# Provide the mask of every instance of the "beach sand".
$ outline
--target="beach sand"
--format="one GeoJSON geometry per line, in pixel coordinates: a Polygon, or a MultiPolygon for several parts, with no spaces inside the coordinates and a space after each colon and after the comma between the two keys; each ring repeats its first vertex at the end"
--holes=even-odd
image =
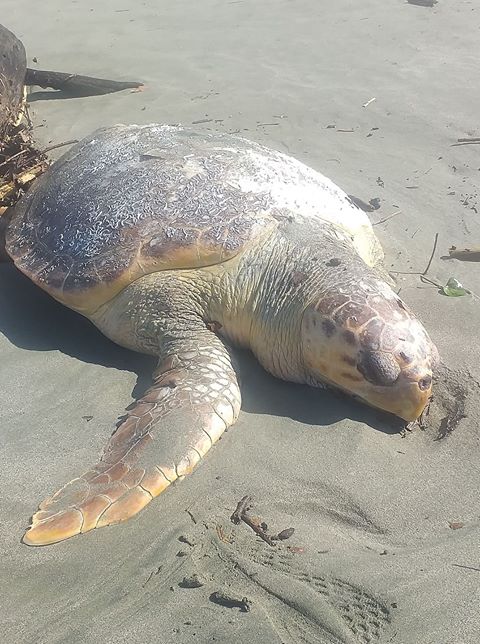
{"type": "MultiPolygon", "coordinates": [[[[314,643],[473,644],[479,641],[480,559],[480,446],[478,424],[480,405],[480,301],[474,297],[447,298],[413,274],[396,274],[401,295],[425,323],[443,358],[427,430],[401,434],[390,418],[331,393],[273,380],[246,354],[240,358],[244,406],[239,420],[190,477],[167,491],[131,521],[45,548],[29,548],[19,542],[37,503],[96,461],[120,413],[148,385],[153,360],[124,351],[103,338],[87,321],[56,304],[8,265],[0,265],[0,432],[0,628],[2,642],[137,642],[314,643]],[[273,529],[296,528],[291,539],[272,549],[245,525],[233,526],[229,516],[244,493],[255,498],[255,510],[273,529]],[[252,601],[249,613],[216,604],[210,597],[217,590],[252,601]],[[197,573],[205,585],[184,589],[182,579],[197,573]]],[[[425,270],[437,232],[438,244],[428,276],[443,285],[451,275],[480,296],[480,264],[441,259],[451,245],[462,247],[480,244],[479,146],[454,146],[458,138],[479,136],[478,31],[480,8],[476,2],[440,0],[433,9],[396,1],[305,0],[138,2],[131,0],[32,3],[26,0],[3,0],[1,21],[25,43],[30,66],[72,72],[122,80],[144,80],[145,91],[71,100],[34,87],[29,98],[39,143],[46,146],[88,134],[96,127],[121,122],[197,123],[198,128],[236,132],[289,153],[326,174],[348,192],[362,199],[381,198],[381,208],[370,216],[377,223],[400,210],[400,214],[374,227],[385,248],[389,270],[418,273],[425,270]]]]}

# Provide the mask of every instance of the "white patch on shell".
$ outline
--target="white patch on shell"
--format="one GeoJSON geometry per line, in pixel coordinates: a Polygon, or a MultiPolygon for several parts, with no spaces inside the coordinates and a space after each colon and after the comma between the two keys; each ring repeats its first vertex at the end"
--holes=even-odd
{"type": "Polygon", "coordinates": [[[384,256],[381,247],[374,233],[369,219],[366,213],[352,203],[346,194],[328,178],[295,159],[276,151],[269,150],[269,156],[249,149],[245,154],[256,171],[235,176],[235,164],[227,175],[227,181],[240,187],[242,190],[255,193],[268,192],[279,208],[285,208],[304,217],[311,217],[333,223],[343,229],[353,241],[357,251],[367,264],[373,265],[384,256]]]}

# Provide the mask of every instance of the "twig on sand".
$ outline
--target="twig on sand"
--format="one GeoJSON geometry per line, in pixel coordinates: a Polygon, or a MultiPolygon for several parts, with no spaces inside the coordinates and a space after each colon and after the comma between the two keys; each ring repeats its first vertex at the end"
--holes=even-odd
{"type": "Polygon", "coordinates": [[[46,148],[41,151],[41,154],[45,154],[54,150],[68,145],[72,145],[76,143],[78,143],[78,139],[72,139],[74,140],[70,140],[56,144],[50,146],[46,148]]]}
{"type": "Polygon", "coordinates": [[[432,251],[429,260],[425,269],[421,275],[424,276],[428,273],[429,270],[435,254],[438,242],[439,233],[437,232],[435,235],[434,243],[432,251]]]}
{"type": "Polygon", "coordinates": [[[472,137],[468,138],[459,138],[456,143],[452,144],[452,147],[466,145],[480,144],[480,137],[472,137]]]}
{"type": "Polygon", "coordinates": [[[185,509],[186,513],[190,516],[191,519],[194,524],[197,524],[197,521],[195,517],[192,512],[188,509],[185,509]]]}
{"type": "Polygon", "coordinates": [[[244,513],[242,515],[242,520],[264,541],[271,546],[275,545],[274,541],[270,535],[269,536],[263,527],[262,528],[261,522],[258,518],[250,517],[248,514],[244,513]]]}
{"type": "Polygon", "coordinates": [[[294,528],[286,528],[276,535],[271,535],[267,533],[268,526],[260,518],[251,516],[247,513],[252,507],[252,499],[250,496],[246,495],[239,501],[235,510],[230,518],[233,523],[238,524],[242,521],[246,524],[264,541],[271,546],[275,546],[275,541],[280,540],[285,540],[291,537],[294,532],[294,528]]]}
{"type": "Polygon", "coordinates": [[[452,566],[470,570],[476,571],[480,572],[480,568],[475,567],[466,565],[456,564],[452,564],[452,566]]]}
{"type": "Polygon", "coordinates": [[[426,267],[424,271],[420,272],[421,271],[389,271],[394,274],[409,275],[418,275],[426,281],[432,283],[440,288],[441,288],[441,285],[436,284],[430,280],[425,277],[430,267],[434,257],[437,246],[439,233],[437,232],[435,236],[433,247],[429,260],[426,267]]]}
{"type": "Polygon", "coordinates": [[[244,513],[251,509],[252,505],[252,500],[250,496],[246,495],[239,501],[235,510],[230,518],[233,523],[237,525],[240,524],[244,513]]]}
{"type": "Polygon", "coordinates": [[[378,225],[384,223],[393,218],[399,215],[403,211],[399,210],[390,215],[378,221],[372,223],[372,226],[378,225]]]}

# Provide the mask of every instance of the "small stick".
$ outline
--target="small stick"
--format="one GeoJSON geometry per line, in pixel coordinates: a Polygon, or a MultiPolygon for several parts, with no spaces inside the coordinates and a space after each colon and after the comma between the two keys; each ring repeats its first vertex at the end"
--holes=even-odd
{"type": "Polygon", "coordinates": [[[243,517],[244,513],[251,509],[252,504],[252,500],[250,496],[246,495],[239,501],[235,510],[229,519],[236,525],[240,524],[243,517]]]}
{"type": "Polygon", "coordinates": [[[455,143],[450,146],[452,147],[462,146],[471,145],[476,145],[480,144],[480,140],[467,140],[461,143],[455,143]]]}
{"type": "Polygon", "coordinates": [[[435,235],[434,243],[430,258],[429,259],[428,263],[425,269],[421,275],[425,277],[428,272],[434,257],[436,251],[438,240],[439,235],[438,231],[435,235]]]}
{"type": "Polygon", "coordinates": [[[380,220],[372,223],[372,226],[378,225],[384,223],[389,220],[399,215],[403,211],[399,210],[395,212],[387,217],[380,220]]]}
{"type": "Polygon", "coordinates": [[[34,151],[28,148],[26,148],[11,156],[1,163],[0,162],[0,167],[7,165],[14,159],[24,154],[29,153],[34,153],[37,155],[42,155],[61,147],[74,144],[78,142],[78,138],[74,140],[71,140],[56,144],[48,147],[40,151],[34,151]]]}
{"type": "Polygon", "coordinates": [[[27,125],[30,130],[33,129],[33,123],[30,114],[28,103],[25,101],[24,103],[23,112],[27,122],[27,125]]]}
{"type": "Polygon", "coordinates": [[[270,536],[267,532],[268,526],[260,518],[250,516],[246,513],[252,508],[252,499],[250,496],[246,495],[239,501],[235,510],[230,518],[233,523],[238,524],[242,521],[247,525],[264,541],[271,546],[275,546],[275,540],[284,540],[290,538],[294,532],[294,528],[289,528],[281,531],[279,534],[270,536]]]}
{"type": "Polygon", "coordinates": [[[40,154],[45,154],[61,147],[78,143],[78,139],[73,139],[75,140],[71,140],[56,144],[55,144],[44,149],[40,151],[40,154]]]}
{"type": "Polygon", "coordinates": [[[271,546],[275,545],[274,541],[257,522],[256,520],[249,516],[244,512],[241,517],[244,522],[264,541],[271,546]]]}
{"type": "Polygon", "coordinates": [[[450,146],[452,147],[465,145],[480,144],[480,137],[473,137],[469,138],[460,138],[456,140],[458,141],[450,146]]]}
{"type": "Polygon", "coordinates": [[[419,275],[423,281],[429,282],[438,287],[443,288],[439,285],[426,278],[426,275],[430,267],[436,250],[439,235],[438,231],[435,235],[434,243],[431,255],[428,262],[427,266],[423,272],[415,271],[389,271],[394,274],[411,275],[419,275]]]}
{"type": "Polygon", "coordinates": [[[21,150],[15,154],[9,157],[4,161],[0,163],[0,167],[2,167],[9,164],[12,160],[32,151],[31,149],[27,148],[21,150]]]}
{"type": "Polygon", "coordinates": [[[475,567],[471,566],[464,565],[458,564],[453,564],[451,565],[460,568],[476,571],[480,572],[480,568],[475,567]]]}

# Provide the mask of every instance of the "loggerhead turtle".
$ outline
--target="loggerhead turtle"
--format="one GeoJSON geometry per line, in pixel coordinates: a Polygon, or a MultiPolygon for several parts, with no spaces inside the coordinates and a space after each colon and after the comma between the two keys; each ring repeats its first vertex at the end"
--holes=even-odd
{"type": "Polygon", "coordinates": [[[50,544],[93,529],[127,520],[175,481],[188,474],[239,415],[240,392],[228,344],[248,347],[271,374],[285,380],[318,386],[331,385],[408,421],[416,420],[429,400],[437,351],[420,322],[386,282],[381,266],[383,253],[366,215],[332,182],[295,159],[239,137],[153,124],[145,126],[117,126],[96,131],[57,161],[16,206],[7,233],[7,250],[19,269],[57,300],[88,317],[107,337],[128,348],[159,357],[151,388],[132,407],[109,441],[98,464],[40,504],[23,539],[29,545],[50,544]]]}

